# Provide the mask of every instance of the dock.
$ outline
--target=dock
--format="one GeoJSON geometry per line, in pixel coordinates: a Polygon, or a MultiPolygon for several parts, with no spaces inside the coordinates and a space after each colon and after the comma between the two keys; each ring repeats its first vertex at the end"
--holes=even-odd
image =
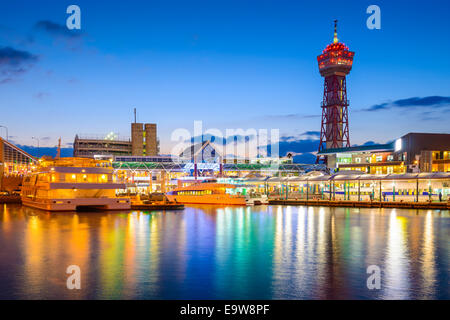
{"type": "Polygon", "coordinates": [[[21,204],[22,203],[20,195],[1,195],[0,198],[0,204],[11,203],[21,204]]]}
{"type": "Polygon", "coordinates": [[[184,209],[184,204],[169,202],[156,202],[154,203],[132,203],[131,205],[131,209],[136,210],[180,210],[184,209]]]}
{"type": "Polygon", "coordinates": [[[391,201],[387,202],[381,201],[363,201],[321,200],[305,200],[273,199],[269,200],[269,204],[274,205],[292,205],[317,206],[340,207],[374,208],[395,208],[418,209],[431,209],[450,210],[450,202],[398,202],[391,201]]]}

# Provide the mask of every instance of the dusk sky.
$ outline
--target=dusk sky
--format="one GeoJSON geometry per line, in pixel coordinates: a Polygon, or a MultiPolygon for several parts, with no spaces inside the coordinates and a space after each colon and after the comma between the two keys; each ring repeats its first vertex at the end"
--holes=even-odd
{"type": "MultiPolygon", "coordinates": [[[[162,154],[171,150],[170,133],[177,128],[193,129],[193,120],[203,120],[203,128],[233,128],[279,129],[295,152],[310,152],[316,147],[293,140],[315,140],[304,132],[320,130],[321,101],[323,93],[323,81],[318,70],[316,57],[333,39],[333,20],[338,19],[338,36],[355,54],[353,68],[347,79],[349,106],[350,139],[352,144],[362,144],[368,141],[383,143],[410,132],[431,132],[450,133],[450,29],[448,23],[450,1],[220,1],[216,0],[202,1],[41,1],[10,1],[0,0],[0,124],[8,127],[11,140],[20,145],[35,145],[32,135],[41,138],[41,146],[55,146],[60,135],[65,146],[72,144],[75,134],[106,134],[112,131],[129,137],[134,106],[138,111],[138,122],[157,122],[162,154]],[[67,5],[76,4],[81,8],[81,31],[66,29],[67,5]],[[368,30],[366,7],[376,3],[381,9],[381,30],[368,30]]],[[[5,130],[0,128],[1,135],[5,137],[5,130]]]]}

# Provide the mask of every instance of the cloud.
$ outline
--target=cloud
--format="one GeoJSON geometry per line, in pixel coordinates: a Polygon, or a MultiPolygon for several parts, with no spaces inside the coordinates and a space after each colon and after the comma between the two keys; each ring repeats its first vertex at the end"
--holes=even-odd
{"type": "Polygon", "coordinates": [[[79,38],[83,36],[83,33],[77,30],[69,30],[66,26],[58,24],[48,20],[42,20],[37,22],[34,26],[36,30],[43,31],[50,35],[55,37],[72,39],[79,38]]]}
{"type": "Polygon", "coordinates": [[[46,92],[39,92],[33,95],[34,98],[39,100],[43,100],[48,97],[50,96],[50,94],[46,92]]]}
{"type": "Polygon", "coordinates": [[[294,159],[304,163],[312,163],[315,161],[315,157],[314,153],[317,152],[319,144],[319,139],[314,138],[304,139],[296,139],[292,136],[287,136],[283,137],[280,137],[280,141],[277,149],[277,145],[271,145],[260,148],[261,149],[267,149],[267,156],[272,156],[272,151],[278,150],[278,156],[284,156],[290,153],[294,154],[296,156],[294,159]]]}
{"type": "Polygon", "coordinates": [[[320,131],[307,131],[301,134],[303,136],[315,136],[320,137],[320,131]]]}
{"type": "Polygon", "coordinates": [[[15,49],[11,47],[0,47],[0,84],[8,83],[14,81],[16,77],[24,73],[38,60],[38,56],[35,55],[27,51],[23,51],[15,49]]]}
{"type": "Polygon", "coordinates": [[[320,132],[318,131],[306,131],[297,135],[285,135],[280,137],[280,141],[285,142],[292,142],[304,140],[315,140],[319,138],[320,136],[320,132]]]}
{"type": "Polygon", "coordinates": [[[432,109],[441,108],[445,108],[450,106],[450,97],[440,96],[428,96],[426,97],[414,97],[403,99],[396,100],[391,102],[386,102],[379,104],[377,104],[365,109],[360,110],[362,111],[373,112],[382,110],[386,110],[396,108],[417,108],[415,109],[424,108],[434,108],[432,109]]]}
{"type": "Polygon", "coordinates": [[[319,115],[313,115],[295,114],[288,114],[284,115],[269,115],[263,116],[264,119],[275,120],[273,119],[286,120],[292,120],[305,119],[318,118],[321,116],[319,115]]]}
{"type": "Polygon", "coordinates": [[[23,64],[37,61],[37,56],[32,54],[29,52],[25,51],[17,50],[11,47],[0,47],[0,65],[2,66],[17,67],[23,65],[23,64]]]}
{"type": "Polygon", "coordinates": [[[307,153],[295,154],[293,158],[295,163],[313,164],[316,160],[316,155],[312,153],[306,152],[307,153]]]}
{"type": "MultiPolygon", "coordinates": [[[[202,142],[209,141],[212,143],[219,145],[226,145],[232,143],[247,142],[251,140],[256,138],[256,136],[254,135],[250,135],[246,136],[242,135],[234,135],[225,137],[221,136],[217,136],[209,134],[204,134],[201,136],[192,137],[190,140],[191,143],[198,143],[202,142]]],[[[189,140],[185,142],[189,143],[189,140]]]]}

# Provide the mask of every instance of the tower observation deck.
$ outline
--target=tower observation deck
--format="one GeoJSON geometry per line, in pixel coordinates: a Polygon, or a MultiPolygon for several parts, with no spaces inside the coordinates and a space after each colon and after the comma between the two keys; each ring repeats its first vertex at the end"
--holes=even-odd
{"type": "MultiPolygon", "coordinates": [[[[346,76],[350,71],[352,67],[353,59],[355,53],[349,50],[347,46],[339,41],[337,37],[337,19],[334,22],[334,36],[333,43],[329,44],[317,58],[320,73],[324,80],[324,90],[323,99],[321,104],[322,112],[321,131],[320,135],[319,152],[325,149],[334,148],[350,147],[348,120],[348,109],[349,101],[347,100],[346,83],[346,76]]],[[[316,162],[326,162],[325,158],[318,156],[316,162]]]]}

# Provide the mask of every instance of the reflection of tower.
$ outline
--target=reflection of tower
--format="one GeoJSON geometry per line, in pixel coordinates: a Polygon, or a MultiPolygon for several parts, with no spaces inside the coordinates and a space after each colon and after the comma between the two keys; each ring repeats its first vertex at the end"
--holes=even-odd
{"type": "MultiPolygon", "coordinates": [[[[337,20],[335,20],[334,37],[333,43],[328,45],[325,49],[322,54],[317,57],[320,73],[324,78],[324,92],[322,104],[322,118],[319,149],[319,152],[325,149],[335,148],[350,147],[348,121],[348,104],[346,86],[346,76],[350,71],[352,67],[353,59],[355,53],[350,51],[344,44],[339,42],[337,36],[337,20]]],[[[317,162],[323,159],[318,155],[317,162]]]]}

